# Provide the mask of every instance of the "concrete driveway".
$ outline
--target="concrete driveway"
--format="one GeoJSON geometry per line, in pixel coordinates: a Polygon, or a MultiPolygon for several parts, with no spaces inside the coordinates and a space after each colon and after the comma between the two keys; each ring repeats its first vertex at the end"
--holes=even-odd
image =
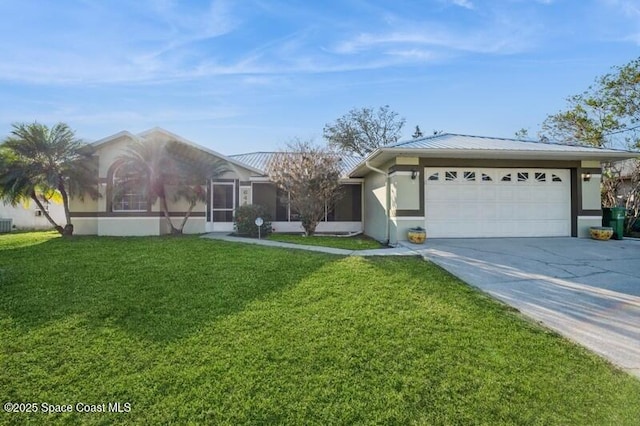
{"type": "Polygon", "coordinates": [[[605,241],[571,238],[501,238],[497,239],[429,239],[423,246],[407,245],[458,277],[516,308],[525,314],[603,356],[632,374],[640,378],[640,240],[605,241]]]}

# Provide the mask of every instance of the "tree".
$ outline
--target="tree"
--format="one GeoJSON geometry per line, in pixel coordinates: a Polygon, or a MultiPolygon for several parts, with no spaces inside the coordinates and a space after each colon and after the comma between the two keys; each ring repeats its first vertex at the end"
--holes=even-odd
{"type": "Polygon", "coordinates": [[[597,78],[594,84],[582,93],[568,98],[568,109],[549,116],[545,120],[542,125],[541,134],[563,143],[578,144],[586,144],[594,146],[616,146],[625,145],[639,147],[640,140],[638,132],[640,128],[640,57],[623,66],[614,68],[614,72],[597,78]]]}
{"type": "Polygon", "coordinates": [[[337,153],[327,148],[316,147],[309,141],[296,140],[288,144],[286,152],[281,152],[275,155],[268,165],[268,176],[288,197],[290,207],[299,213],[306,236],[313,235],[318,224],[325,215],[325,209],[335,203],[339,196],[340,158],[337,153]]]}
{"type": "Polygon", "coordinates": [[[142,189],[148,200],[152,204],[159,200],[161,210],[170,227],[171,233],[178,233],[171,220],[168,208],[166,187],[173,178],[175,171],[174,165],[166,152],[166,143],[155,140],[146,140],[142,141],[135,141],[128,146],[125,154],[119,158],[128,171],[126,178],[115,191],[122,190],[127,187],[136,187],[142,189]]]}
{"type": "Polygon", "coordinates": [[[412,136],[413,139],[417,139],[423,137],[423,134],[419,126],[417,125],[416,124],[415,130],[412,136]]]}
{"type": "Polygon", "coordinates": [[[381,107],[376,111],[372,108],[353,109],[343,116],[339,118],[334,122],[326,124],[323,130],[323,134],[330,146],[343,151],[363,156],[382,146],[397,142],[401,135],[401,130],[405,123],[405,118],[399,118],[397,113],[390,110],[390,106],[386,105],[381,107]]]}
{"type": "Polygon", "coordinates": [[[634,159],[616,163],[608,164],[603,170],[601,191],[602,203],[603,207],[613,207],[624,206],[627,212],[625,224],[625,233],[630,234],[640,219],[640,160],[634,159]]]}
{"type": "Polygon", "coordinates": [[[130,171],[126,181],[120,183],[120,191],[130,186],[141,188],[152,205],[159,200],[160,208],[172,234],[181,234],[193,210],[197,203],[206,201],[206,186],[207,179],[215,178],[226,171],[221,162],[206,160],[197,152],[175,141],[166,142],[155,140],[134,141],[119,159],[130,171]],[[171,219],[171,214],[168,204],[169,188],[173,189],[173,201],[186,200],[189,206],[177,228],[171,219]]]}
{"type": "MultiPolygon", "coordinates": [[[[601,147],[626,146],[630,148],[640,148],[640,57],[625,65],[614,67],[613,72],[596,78],[595,83],[582,93],[568,98],[568,109],[549,116],[543,123],[541,131],[542,138],[548,135],[552,139],[571,144],[583,144],[601,147]]],[[[601,194],[603,207],[616,207],[621,197],[622,180],[618,164],[604,164],[603,168],[601,194]]],[[[625,196],[628,215],[628,224],[634,225],[640,215],[640,206],[632,203],[640,199],[640,168],[636,166],[630,171],[627,177],[630,183],[631,192],[625,196]]]]}
{"type": "Polygon", "coordinates": [[[13,124],[10,136],[5,139],[0,149],[0,198],[14,206],[26,200],[33,200],[54,228],[62,235],[69,236],[73,234],[69,205],[70,196],[82,199],[87,195],[95,199],[99,197],[97,182],[97,165],[88,146],[75,137],[74,132],[64,123],[59,123],[51,128],[45,125],[35,122],[30,124],[22,123],[13,124]],[[41,200],[48,200],[58,195],[62,200],[66,222],[64,227],[52,218],[42,204],[41,200]]]}
{"type": "Polygon", "coordinates": [[[524,128],[522,128],[517,131],[516,131],[514,135],[516,139],[520,140],[524,140],[528,139],[529,135],[528,134],[528,129],[524,128]]]}
{"type": "Polygon", "coordinates": [[[169,141],[166,146],[167,153],[174,163],[174,166],[169,170],[174,170],[176,174],[170,178],[175,185],[176,189],[173,200],[176,202],[183,200],[187,201],[189,206],[179,225],[176,229],[176,233],[182,234],[185,226],[193,210],[198,202],[206,202],[207,191],[206,184],[208,180],[216,178],[229,171],[222,161],[216,160],[212,160],[207,156],[202,156],[202,153],[197,150],[174,141],[169,141]]]}

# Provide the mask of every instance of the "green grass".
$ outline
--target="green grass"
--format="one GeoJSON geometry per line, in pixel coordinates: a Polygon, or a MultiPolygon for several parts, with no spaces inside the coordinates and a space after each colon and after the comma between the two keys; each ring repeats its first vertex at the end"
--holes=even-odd
{"type": "Polygon", "coordinates": [[[362,235],[350,237],[345,237],[314,235],[309,237],[299,234],[286,234],[276,233],[271,235],[267,238],[270,240],[297,244],[329,247],[350,250],[357,250],[378,249],[385,247],[377,241],[371,238],[362,235]]]}
{"type": "Polygon", "coordinates": [[[187,424],[576,424],[637,424],[640,417],[640,382],[557,335],[522,319],[519,315],[472,289],[433,265],[416,258],[375,258],[347,257],[230,243],[197,238],[138,238],[76,237],[66,240],[50,232],[0,236],[0,401],[59,404],[131,402],[131,412],[123,414],[0,414],[0,424],[187,424]]]}

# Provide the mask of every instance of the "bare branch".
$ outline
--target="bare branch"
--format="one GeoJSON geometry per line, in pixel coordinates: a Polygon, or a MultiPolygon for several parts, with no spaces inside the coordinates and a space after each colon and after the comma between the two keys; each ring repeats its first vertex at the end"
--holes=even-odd
{"type": "Polygon", "coordinates": [[[338,154],[330,149],[317,147],[308,141],[296,140],[287,145],[287,150],[275,155],[268,166],[268,176],[283,192],[287,193],[291,208],[299,213],[306,234],[311,236],[326,213],[325,208],[334,204],[339,196],[340,158],[338,154]]]}

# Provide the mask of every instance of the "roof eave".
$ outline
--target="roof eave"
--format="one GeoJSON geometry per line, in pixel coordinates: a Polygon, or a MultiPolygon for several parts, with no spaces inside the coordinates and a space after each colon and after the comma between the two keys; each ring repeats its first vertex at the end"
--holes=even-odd
{"type": "Polygon", "coordinates": [[[106,137],[93,142],[88,145],[92,146],[95,149],[124,137],[130,138],[134,140],[140,139],[135,135],[130,132],[125,130],[106,137]]]}
{"type": "Polygon", "coordinates": [[[397,156],[408,156],[428,158],[452,158],[479,159],[542,160],[576,160],[615,161],[639,157],[640,152],[607,150],[597,151],[576,151],[538,150],[534,151],[520,150],[490,150],[446,149],[402,148],[379,148],[357,165],[347,175],[351,177],[358,177],[368,172],[367,162],[379,165],[397,156]]]}
{"type": "Polygon", "coordinates": [[[255,168],[210,149],[191,141],[171,132],[159,127],[155,127],[138,134],[138,137],[142,137],[144,138],[156,132],[164,133],[172,139],[213,156],[215,156],[234,165],[238,166],[255,173],[263,173],[260,170],[255,168]]]}

